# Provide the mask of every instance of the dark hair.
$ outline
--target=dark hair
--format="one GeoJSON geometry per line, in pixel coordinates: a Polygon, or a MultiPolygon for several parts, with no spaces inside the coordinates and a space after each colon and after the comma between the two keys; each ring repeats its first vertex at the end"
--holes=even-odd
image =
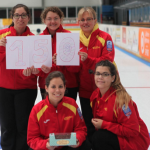
{"type": "MultiPolygon", "coordinates": [[[[22,4],[17,4],[17,5],[13,7],[10,13],[11,18],[13,19],[13,16],[17,8],[23,7],[27,14],[30,19],[31,14],[30,16],[30,12],[29,9],[26,5],[22,4]]],[[[13,21],[9,27],[10,28],[12,26],[14,26],[14,22],[13,21]]]]}
{"type": "Polygon", "coordinates": [[[127,92],[123,86],[120,81],[120,78],[118,72],[116,68],[117,68],[113,63],[107,60],[103,60],[99,62],[96,65],[95,70],[96,72],[96,68],[99,66],[109,67],[108,68],[111,74],[111,76],[114,76],[115,74],[115,79],[112,83],[111,86],[116,90],[116,94],[117,96],[115,101],[115,105],[118,111],[118,108],[121,108],[125,103],[125,105],[127,108],[129,101],[130,103],[131,97],[127,92]]]}
{"type": "MultiPolygon", "coordinates": [[[[64,75],[64,74],[59,71],[54,71],[50,73],[45,80],[45,85],[48,87],[50,83],[51,80],[55,78],[61,78],[65,87],[66,83],[66,81],[64,75]]],[[[47,91],[44,95],[45,98],[48,94],[47,91]]]]}
{"type": "Polygon", "coordinates": [[[62,19],[64,18],[64,15],[62,11],[60,11],[62,10],[57,7],[53,6],[51,7],[49,7],[45,8],[41,14],[41,19],[43,23],[46,18],[46,16],[48,12],[52,12],[58,14],[61,20],[62,19]]]}

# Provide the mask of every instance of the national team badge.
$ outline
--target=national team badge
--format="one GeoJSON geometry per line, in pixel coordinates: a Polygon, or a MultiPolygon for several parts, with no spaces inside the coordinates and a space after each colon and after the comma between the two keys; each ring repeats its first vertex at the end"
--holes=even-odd
{"type": "Polygon", "coordinates": [[[112,46],[112,41],[107,41],[107,49],[108,51],[112,51],[113,47],[112,46]]]}
{"type": "Polygon", "coordinates": [[[77,111],[81,119],[83,120],[83,117],[81,112],[79,108],[78,106],[77,111]]]}
{"type": "Polygon", "coordinates": [[[125,103],[122,107],[123,113],[124,111],[125,116],[129,117],[132,113],[129,107],[127,105],[127,109],[125,106],[125,103]]]}

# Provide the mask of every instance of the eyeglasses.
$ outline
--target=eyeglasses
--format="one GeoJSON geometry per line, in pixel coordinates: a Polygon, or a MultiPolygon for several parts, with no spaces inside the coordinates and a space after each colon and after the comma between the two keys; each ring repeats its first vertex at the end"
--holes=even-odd
{"type": "Polygon", "coordinates": [[[111,76],[113,75],[105,72],[102,73],[96,72],[95,73],[96,76],[100,76],[101,75],[103,77],[108,77],[110,74],[111,76]]]}
{"type": "Polygon", "coordinates": [[[83,19],[79,20],[79,22],[84,23],[85,21],[89,23],[90,22],[95,19],[93,18],[86,18],[88,19],[83,19]]]}
{"type": "Polygon", "coordinates": [[[57,21],[60,19],[58,18],[53,18],[55,19],[49,18],[47,19],[46,20],[51,22],[52,20],[57,21]]]}
{"type": "Polygon", "coordinates": [[[19,19],[21,15],[22,20],[23,19],[27,18],[28,15],[27,14],[23,14],[19,15],[20,14],[15,14],[12,16],[16,19],[19,19]]]}

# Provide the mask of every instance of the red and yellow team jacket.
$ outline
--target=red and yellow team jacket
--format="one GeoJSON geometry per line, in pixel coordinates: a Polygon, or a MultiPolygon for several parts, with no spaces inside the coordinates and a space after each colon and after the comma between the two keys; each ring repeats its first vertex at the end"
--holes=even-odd
{"type": "MultiPolygon", "coordinates": [[[[57,108],[56,108],[51,104],[50,103],[48,97],[46,97],[46,99],[42,101],[41,101],[33,107],[31,112],[30,115],[28,123],[27,140],[28,145],[33,149],[40,150],[47,150],[46,146],[49,136],[50,133],[65,133],[76,132],[76,136],[79,141],[81,145],[86,138],[87,133],[87,129],[84,122],[82,114],[74,99],[67,97],[63,97],[62,101],[58,104],[57,108]]],[[[58,147],[59,150],[62,147],[58,147]]]]}
{"type": "MultiPolygon", "coordinates": [[[[36,89],[37,87],[37,76],[33,75],[32,75],[29,77],[25,77],[22,72],[24,70],[20,69],[6,69],[6,48],[4,46],[0,46],[0,87],[10,89],[36,89]]],[[[16,29],[15,31],[14,27],[9,27],[11,28],[8,28],[0,30],[0,39],[7,36],[17,36],[16,29]]],[[[33,35],[33,33],[31,33],[29,28],[27,27],[26,26],[26,31],[21,35],[19,36],[24,36],[33,35]]]]}
{"type": "MultiPolygon", "coordinates": [[[[71,88],[78,87],[77,76],[77,74],[69,71],[66,69],[67,65],[66,67],[60,66],[60,67],[53,64],[53,66],[51,72],[54,71],[61,71],[64,75],[67,82],[66,81],[66,86],[67,88],[71,88]],[[56,70],[53,69],[56,68],[56,70]]],[[[56,52],[56,34],[54,34],[52,38],[52,57],[56,52]]],[[[45,78],[46,78],[48,74],[47,75],[46,74],[44,78],[43,74],[40,78],[39,76],[39,87],[45,89],[45,78]]],[[[60,25],[56,32],[56,33],[61,32],[70,33],[70,31],[63,29],[62,25],[60,25]]],[[[39,35],[50,35],[48,28],[47,28],[39,35]]]]}
{"type": "Polygon", "coordinates": [[[102,60],[108,60],[112,62],[114,61],[114,54],[115,56],[114,45],[111,36],[107,33],[100,30],[98,24],[96,24],[90,37],[89,41],[85,42],[86,40],[86,39],[80,31],[80,51],[85,52],[88,54],[88,58],[84,61],[80,61],[80,67],[77,66],[73,67],[72,66],[68,67],[68,70],[75,72],[79,72],[79,96],[81,97],[90,99],[90,97],[92,93],[96,88],[94,80],[94,72],[96,63],[102,60]]]}
{"type": "Polygon", "coordinates": [[[111,87],[100,99],[100,90],[97,88],[92,94],[90,99],[94,118],[99,118],[103,120],[102,124],[101,129],[105,129],[108,130],[117,135],[119,141],[120,149],[121,150],[147,150],[149,145],[149,135],[148,130],[145,124],[141,118],[140,118],[136,104],[132,101],[130,101],[127,108],[126,109],[124,104],[121,110],[120,108],[117,112],[114,106],[116,97],[116,91],[111,87]]]}

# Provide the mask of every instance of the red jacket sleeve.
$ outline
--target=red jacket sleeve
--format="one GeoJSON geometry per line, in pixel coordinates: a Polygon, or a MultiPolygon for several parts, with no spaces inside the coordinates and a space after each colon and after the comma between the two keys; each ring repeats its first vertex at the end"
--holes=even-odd
{"type": "Polygon", "coordinates": [[[46,144],[48,140],[49,139],[43,139],[40,132],[40,129],[36,114],[35,110],[33,109],[35,108],[33,108],[30,115],[28,123],[27,139],[27,144],[28,144],[30,148],[38,150],[49,150],[46,148],[46,144]]]}
{"type": "Polygon", "coordinates": [[[6,55],[6,51],[4,46],[0,46],[0,64],[2,62],[6,55]]]}
{"type": "Polygon", "coordinates": [[[95,68],[96,63],[102,60],[108,60],[112,62],[114,61],[115,52],[114,47],[114,45],[112,39],[110,35],[108,35],[106,40],[105,41],[104,47],[102,49],[102,53],[100,57],[98,58],[93,57],[89,56],[87,58],[84,62],[83,60],[83,65],[86,65],[86,67],[91,68],[95,68]],[[109,51],[107,47],[107,41],[111,41],[112,43],[112,50],[109,51]]]}
{"type": "MultiPolygon", "coordinates": [[[[139,124],[135,109],[134,108],[133,104],[130,101],[129,106],[130,112],[128,114],[122,110],[119,110],[119,113],[116,114],[118,114],[117,119],[117,123],[110,122],[104,121],[103,120],[102,127],[100,128],[105,129],[106,129],[110,131],[119,136],[128,137],[134,137],[138,135],[139,133],[139,124]]],[[[115,117],[115,112],[114,115],[115,117]]]]}
{"type": "Polygon", "coordinates": [[[81,112],[78,106],[76,107],[78,107],[77,110],[76,116],[74,122],[75,126],[74,124],[74,132],[76,132],[76,137],[79,141],[80,145],[78,146],[81,146],[83,142],[84,141],[85,141],[87,133],[87,129],[85,123],[81,112]]]}

